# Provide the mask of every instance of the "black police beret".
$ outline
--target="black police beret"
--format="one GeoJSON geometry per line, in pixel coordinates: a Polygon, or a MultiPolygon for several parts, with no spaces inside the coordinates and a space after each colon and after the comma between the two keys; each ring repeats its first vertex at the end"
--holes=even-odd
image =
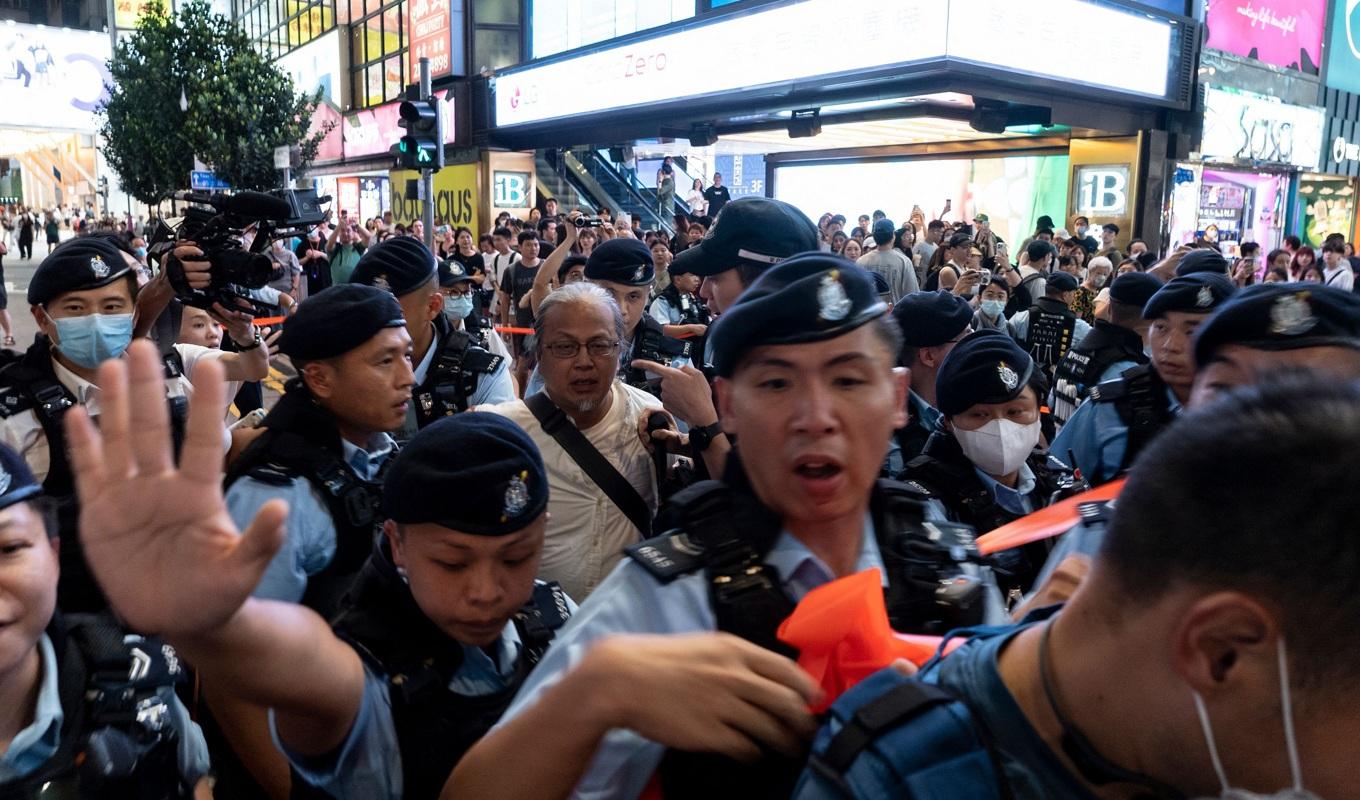
{"type": "Polygon", "coordinates": [[[820,249],[820,238],[817,228],[801,211],[786,202],[760,197],[743,197],[726,203],[701,241],[677,254],[672,267],[706,278],[742,265],[749,265],[766,268],[796,254],[820,249]]]}
{"type": "Polygon", "coordinates": [[[1055,271],[1046,275],[1046,291],[1052,291],[1056,290],[1062,292],[1074,291],[1078,289],[1080,283],[1077,278],[1069,273],[1059,271],[1055,271]]]}
{"type": "Polygon", "coordinates": [[[716,322],[708,334],[714,364],[718,376],[729,377],[745,354],[760,346],[824,341],[846,334],[883,315],[886,308],[870,274],[847,259],[830,253],[809,252],[780,263],[761,275],[716,322]]]}
{"type": "Polygon", "coordinates": [[[655,269],[651,251],[643,242],[633,238],[617,238],[605,241],[596,246],[585,262],[585,277],[590,280],[608,281],[629,286],[649,286],[655,278],[655,269]]]}
{"type": "Polygon", "coordinates": [[[892,311],[893,318],[897,321],[902,332],[904,347],[932,347],[941,345],[956,339],[971,323],[974,313],[966,300],[946,290],[933,291],[920,291],[907,294],[898,300],[892,311]]]}
{"type": "Polygon", "coordinates": [[[1229,264],[1226,258],[1216,250],[1205,248],[1196,248],[1185,254],[1176,266],[1175,273],[1177,277],[1204,272],[1222,274],[1226,275],[1229,270],[1229,264]]]}
{"type": "Polygon", "coordinates": [[[363,344],[383,329],[405,325],[401,308],[392,293],[370,286],[352,283],[333,286],[308,298],[298,305],[298,310],[285,323],[278,344],[280,351],[294,359],[310,361],[339,356],[363,344]]]}
{"type": "Polygon", "coordinates": [[[0,444],[0,509],[28,500],[42,493],[42,489],[35,479],[25,460],[15,451],[7,445],[0,444]]]}
{"type": "Polygon", "coordinates": [[[103,237],[81,236],[63,242],[44,258],[33,274],[28,286],[27,300],[30,305],[42,305],[67,292],[100,288],[127,276],[131,270],[119,249],[103,237]]]}
{"type": "Polygon", "coordinates": [[[447,288],[461,282],[470,282],[474,279],[462,263],[453,259],[438,263],[438,282],[440,287],[447,288]]]}
{"type": "Polygon", "coordinates": [[[490,412],[469,412],[441,419],[419,431],[394,460],[383,482],[383,505],[386,516],[399,524],[433,523],[463,533],[487,536],[503,536],[521,531],[542,514],[548,502],[549,489],[545,468],[537,446],[521,428],[506,418],[490,412]]]}
{"type": "Polygon", "coordinates": [[[1269,283],[1250,286],[1240,291],[1198,328],[1195,343],[1196,362],[1204,365],[1223,345],[1236,344],[1259,350],[1285,350],[1329,346],[1340,346],[1360,350],[1360,296],[1332,287],[1293,283],[1269,283]]]}
{"type": "Polygon", "coordinates": [[[369,248],[359,260],[350,277],[350,283],[372,286],[389,291],[399,297],[425,286],[436,273],[436,260],[431,252],[419,240],[409,236],[395,236],[378,243],[369,248]]]}
{"type": "Polygon", "coordinates": [[[1109,296],[1111,301],[1144,308],[1151,297],[1162,287],[1163,283],[1157,276],[1144,272],[1132,272],[1116,277],[1110,286],[1109,296]]]}
{"type": "Polygon", "coordinates": [[[1174,278],[1166,283],[1148,300],[1143,310],[1144,319],[1156,319],[1170,312],[1206,314],[1215,309],[1235,293],[1238,287],[1225,275],[1211,272],[1199,272],[1174,278]]]}
{"type": "Polygon", "coordinates": [[[955,416],[978,404],[1003,403],[1015,399],[1030,381],[1034,371],[1034,361],[1010,336],[1000,331],[985,329],[970,334],[954,347],[939,368],[936,380],[937,409],[946,416],[955,416]]]}

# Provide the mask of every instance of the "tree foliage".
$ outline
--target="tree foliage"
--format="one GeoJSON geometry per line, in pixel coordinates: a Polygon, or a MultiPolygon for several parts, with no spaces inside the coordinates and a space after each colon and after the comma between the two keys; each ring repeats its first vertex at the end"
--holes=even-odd
{"type": "Polygon", "coordinates": [[[296,92],[291,79],[254,48],[244,30],[227,18],[212,12],[206,0],[191,0],[172,15],[158,2],[143,15],[134,34],[118,42],[109,68],[113,78],[109,99],[103,107],[102,151],[126,191],[143,202],[154,203],[170,192],[187,188],[195,156],[238,190],[277,188],[280,178],[273,164],[273,150],[280,145],[298,146],[301,157],[294,174],[300,174],[313,161],[326,129],[308,136],[311,117],[320,101],[321,92],[311,97],[296,92]]]}

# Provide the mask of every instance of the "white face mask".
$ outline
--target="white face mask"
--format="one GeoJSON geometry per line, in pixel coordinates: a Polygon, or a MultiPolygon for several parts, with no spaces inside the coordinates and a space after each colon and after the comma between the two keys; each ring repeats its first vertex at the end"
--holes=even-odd
{"type": "Polygon", "coordinates": [[[954,427],[954,435],[966,457],[985,473],[995,476],[1008,475],[1017,471],[1038,443],[1041,431],[1039,420],[1025,426],[1006,419],[994,419],[978,429],[969,431],[954,427]]]}
{"type": "Polygon", "coordinates": [[[1192,692],[1197,712],[1203,731],[1213,766],[1221,784],[1220,800],[1322,800],[1319,796],[1303,787],[1292,714],[1291,695],[1289,687],[1286,652],[1284,641],[1281,637],[1277,644],[1277,652],[1285,739],[1293,786],[1267,794],[1261,794],[1230,786],[1220,759],[1206,707],[1198,692],[1192,692]]]}

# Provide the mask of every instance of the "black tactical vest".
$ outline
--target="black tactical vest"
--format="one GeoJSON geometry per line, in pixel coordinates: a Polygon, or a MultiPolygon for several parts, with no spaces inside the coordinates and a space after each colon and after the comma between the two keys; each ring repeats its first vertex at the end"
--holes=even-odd
{"type": "MultiPolygon", "coordinates": [[[[1114,403],[1122,422],[1128,429],[1127,443],[1122,461],[1116,474],[1122,474],[1130,468],[1136,457],[1156,435],[1174,420],[1167,387],[1151,364],[1144,364],[1124,371],[1118,379],[1102,383],[1092,388],[1090,394],[1091,403],[1114,403]]],[[[1093,483],[1110,479],[1115,476],[1092,476],[1093,483]]]]}
{"type": "Polygon", "coordinates": [[[1037,365],[1043,368],[1047,376],[1051,377],[1057,365],[1070,349],[1078,317],[1060,300],[1046,297],[1040,299],[1030,308],[1026,333],[1022,346],[1031,356],[1037,365]]]}
{"type": "Polygon", "coordinates": [[[478,344],[469,333],[462,330],[454,330],[444,315],[440,313],[434,321],[438,350],[423,383],[412,390],[413,400],[418,429],[439,419],[467,410],[483,376],[492,374],[500,367],[503,357],[491,353],[478,344]]]}
{"type": "Polygon", "coordinates": [[[1058,424],[1065,424],[1108,368],[1122,361],[1131,361],[1136,365],[1149,364],[1149,357],[1144,353],[1142,338],[1135,331],[1098,319],[1092,329],[1078,346],[1071,348],[1059,364],[1055,374],[1052,413],[1058,424]]]}
{"type": "MultiPolygon", "coordinates": [[[[386,540],[382,539],[357,579],[333,625],[336,634],[350,643],[376,672],[386,677],[401,758],[404,797],[410,800],[436,799],[460,758],[499,720],[528,675],[546,651],[556,632],[570,618],[566,598],[558,583],[536,583],[533,596],[513,620],[523,647],[515,673],[505,689],[487,695],[467,696],[448,691],[448,683],[462,664],[462,646],[442,632],[424,615],[393,566],[386,540]]],[[[291,797],[301,800],[330,797],[294,774],[291,797]]]]}

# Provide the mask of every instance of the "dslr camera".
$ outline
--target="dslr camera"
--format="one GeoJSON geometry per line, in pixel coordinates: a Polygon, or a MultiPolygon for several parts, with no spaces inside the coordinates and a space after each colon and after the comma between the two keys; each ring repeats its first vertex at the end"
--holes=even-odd
{"type": "Polygon", "coordinates": [[[244,191],[229,195],[194,192],[177,193],[174,198],[189,203],[182,217],[169,223],[159,219],[148,246],[148,257],[165,273],[178,299],[184,304],[207,310],[216,302],[229,309],[245,309],[247,302],[257,316],[266,316],[275,310],[252,301],[250,291],[265,286],[271,279],[275,266],[265,251],[273,240],[302,236],[325,219],[321,206],[331,200],[329,196],[318,197],[314,190],[279,189],[268,192],[244,191]],[[188,283],[183,266],[172,254],[175,247],[182,242],[191,242],[202,250],[210,266],[210,285],[202,289],[192,288],[188,283]],[[248,247],[244,243],[244,232],[253,225],[256,232],[248,247]]]}

